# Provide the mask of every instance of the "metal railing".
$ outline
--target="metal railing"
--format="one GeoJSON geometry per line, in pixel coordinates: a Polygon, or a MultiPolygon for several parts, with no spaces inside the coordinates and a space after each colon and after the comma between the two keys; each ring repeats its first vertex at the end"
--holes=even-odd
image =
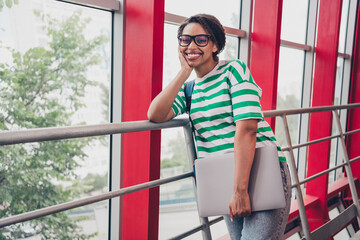
{"type": "MultiPolygon", "coordinates": [[[[318,107],[298,109],[264,111],[264,117],[281,117],[284,124],[284,132],[288,146],[283,148],[283,151],[288,151],[290,155],[290,159],[288,162],[294,183],[292,186],[295,190],[304,238],[309,240],[318,238],[323,231],[310,231],[302,194],[300,186],[305,183],[339,168],[345,167],[354,204],[351,209],[359,221],[360,215],[360,208],[350,164],[351,163],[360,159],[360,157],[349,160],[345,144],[345,136],[359,132],[359,129],[348,132],[343,132],[339,119],[338,110],[346,110],[360,107],[360,104],[349,104],[347,105],[318,107]],[[335,138],[339,138],[341,143],[344,157],[344,163],[338,165],[300,181],[297,173],[294,154],[294,149],[329,140],[335,138]],[[332,111],[339,134],[292,146],[287,119],[287,115],[301,114],[305,114],[325,111],[332,111]]],[[[191,165],[196,158],[196,152],[189,120],[186,118],[177,118],[164,123],[153,123],[149,121],[142,121],[104,124],[84,126],[53,128],[35,129],[16,131],[0,132],[0,145],[8,145],[32,142],[36,142],[95,136],[162,129],[169,128],[180,127],[184,128],[185,137],[190,163],[191,165]]],[[[0,220],[0,228],[14,224],[34,219],[48,215],[105,200],[125,195],[134,192],[159,186],[164,184],[181,180],[187,178],[193,177],[193,172],[191,171],[176,176],[152,181],[124,188],[95,196],[69,202],[1,219],[0,220]]],[[[210,225],[214,224],[222,220],[222,216],[211,221],[206,218],[200,218],[201,225],[194,228],[171,239],[181,239],[201,231],[204,239],[211,239],[210,225]]],[[[332,234],[332,232],[328,232],[327,235],[332,234]]]]}

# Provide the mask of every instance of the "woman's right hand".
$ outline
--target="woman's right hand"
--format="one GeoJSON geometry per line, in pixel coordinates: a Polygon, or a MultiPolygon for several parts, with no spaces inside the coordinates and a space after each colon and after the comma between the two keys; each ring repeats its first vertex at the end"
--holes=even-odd
{"type": "Polygon", "coordinates": [[[149,120],[156,122],[162,122],[170,120],[174,117],[174,113],[172,110],[172,105],[180,89],[184,83],[189,77],[193,69],[187,62],[182,52],[179,49],[179,57],[181,68],[179,72],[166,88],[162,91],[154,98],[149,107],[148,112],[148,116],[149,120]]]}

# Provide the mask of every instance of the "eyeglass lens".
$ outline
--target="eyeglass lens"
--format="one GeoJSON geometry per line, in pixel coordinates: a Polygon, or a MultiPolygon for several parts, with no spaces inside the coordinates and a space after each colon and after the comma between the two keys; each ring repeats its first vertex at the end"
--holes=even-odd
{"type": "Polygon", "coordinates": [[[211,36],[205,35],[197,35],[193,36],[187,35],[183,35],[179,36],[179,42],[180,46],[188,46],[191,42],[193,38],[195,43],[195,44],[202,47],[206,46],[208,43],[209,37],[211,36]]]}

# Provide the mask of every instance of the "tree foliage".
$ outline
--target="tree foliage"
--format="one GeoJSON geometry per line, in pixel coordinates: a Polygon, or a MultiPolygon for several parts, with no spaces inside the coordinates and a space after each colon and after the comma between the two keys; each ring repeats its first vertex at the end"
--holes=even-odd
{"type": "MultiPolygon", "coordinates": [[[[105,36],[99,36],[92,39],[85,39],[84,30],[90,20],[82,18],[80,13],[76,12],[67,19],[60,21],[36,12],[47,24],[45,30],[49,38],[48,46],[34,47],[23,53],[11,48],[6,47],[12,53],[12,62],[0,63],[0,130],[12,130],[34,128],[41,128],[71,125],[71,116],[83,106],[82,101],[85,91],[85,86],[93,83],[86,79],[86,71],[88,67],[99,63],[99,56],[96,49],[106,41],[105,36]]],[[[10,216],[64,202],[74,198],[78,192],[75,193],[61,186],[60,182],[65,182],[77,178],[74,171],[87,154],[82,149],[89,143],[89,139],[66,140],[7,146],[0,146],[0,218],[10,216]]],[[[30,224],[37,227],[43,239],[85,239],[89,236],[80,233],[76,220],[69,218],[64,212],[31,221],[30,224]]],[[[0,239],[5,237],[3,229],[0,233],[0,239]]],[[[4,1],[0,0],[0,4],[4,1]]]]}
{"type": "Polygon", "coordinates": [[[83,179],[82,178],[81,185],[86,187],[85,188],[84,192],[86,193],[89,193],[93,191],[100,190],[108,186],[108,173],[102,175],[90,173],[83,179]]]}
{"type": "Polygon", "coordinates": [[[184,141],[184,137],[180,134],[178,133],[176,138],[172,139],[167,142],[167,147],[169,155],[172,155],[168,158],[166,158],[162,159],[161,164],[161,169],[168,168],[179,166],[184,166],[184,170],[190,170],[190,164],[188,159],[186,145],[184,141]]]}
{"type": "Polygon", "coordinates": [[[10,8],[14,5],[12,4],[19,4],[19,0],[0,0],[0,11],[2,10],[5,5],[7,7],[10,8]]]}

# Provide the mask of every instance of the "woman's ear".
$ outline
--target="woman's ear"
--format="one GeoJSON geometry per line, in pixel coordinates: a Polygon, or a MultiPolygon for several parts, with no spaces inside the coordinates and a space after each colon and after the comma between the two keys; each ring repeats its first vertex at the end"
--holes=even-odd
{"type": "Polygon", "coordinates": [[[218,48],[216,44],[213,44],[213,48],[212,51],[213,53],[217,53],[218,52],[218,48]]]}

